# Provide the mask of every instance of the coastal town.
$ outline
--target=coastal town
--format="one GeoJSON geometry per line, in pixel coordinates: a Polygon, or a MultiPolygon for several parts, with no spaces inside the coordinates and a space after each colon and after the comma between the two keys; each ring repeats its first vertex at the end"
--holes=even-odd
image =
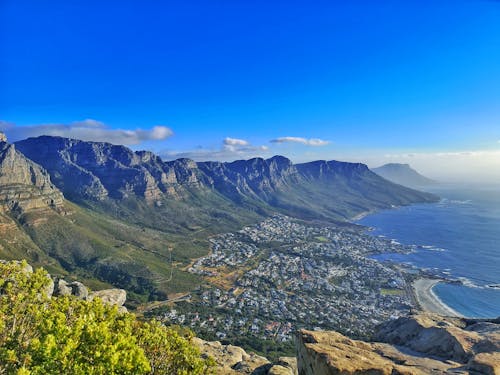
{"type": "Polygon", "coordinates": [[[413,305],[409,282],[397,266],[379,262],[370,257],[375,254],[391,252],[406,253],[414,249],[386,238],[371,236],[355,226],[328,226],[307,224],[282,215],[276,215],[256,225],[246,227],[235,233],[222,234],[211,239],[211,251],[207,256],[197,259],[189,268],[189,272],[204,276],[207,283],[189,296],[189,300],[173,304],[155,312],[157,318],[169,324],[179,324],[188,326],[198,334],[210,338],[230,341],[236,337],[251,336],[257,339],[284,342],[292,341],[295,330],[305,327],[312,329],[336,330],[354,337],[368,337],[381,322],[408,314],[413,305]]]}

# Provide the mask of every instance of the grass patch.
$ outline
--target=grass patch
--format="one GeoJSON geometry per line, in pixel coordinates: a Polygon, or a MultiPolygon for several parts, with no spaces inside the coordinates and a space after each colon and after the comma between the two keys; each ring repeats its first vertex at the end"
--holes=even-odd
{"type": "Polygon", "coordinates": [[[399,289],[385,288],[381,288],[381,292],[380,290],[381,295],[404,295],[404,290],[399,289]]]}

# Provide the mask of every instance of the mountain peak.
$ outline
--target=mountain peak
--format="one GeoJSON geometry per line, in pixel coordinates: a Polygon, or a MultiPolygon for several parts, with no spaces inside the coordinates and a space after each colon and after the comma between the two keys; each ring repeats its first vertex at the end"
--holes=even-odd
{"type": "Polygon", "coordinates": [[[2,132],[0,132],[0,142],[7,142],[7,138],[5,134],[2,132]]]}
{"type": "Polygon", "coordinates": [[[54,209],[57,211],[63,211],[63,196],[59,190],[53,185],[48,174],[43,168],[26,157],[22,153],[17,150],[15,146],[4,141],[0,142],[0,213],[5,212],[12,212],[19,216],[27,212],[31,212],[36,210],[41,211],[49,209],[54,209]]]}
{"type": "Polygon", "coordinates": [[[435,184],[436,182],[422,175],[414,169],[408,164],[396,163],[389,163],[384,165],[377,168],[372,169],[373,172],[386,179],[395,183],[406,186],[415,187],[435,184]]]}

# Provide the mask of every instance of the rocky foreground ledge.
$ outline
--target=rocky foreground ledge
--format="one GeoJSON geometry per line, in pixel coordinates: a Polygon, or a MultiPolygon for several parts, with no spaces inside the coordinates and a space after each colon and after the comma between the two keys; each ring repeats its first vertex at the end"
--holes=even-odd
{"type": "Polygon", "coordinates": [[[471,374],[500,375],[500,325],[498,320],[484,321],[445,317],[431,314],[420,314],[409,317],[401,318],[384,324],[379,331],[376,342],[367,342],[352,340],[336,332],[328,331],[311,331],[303,330],[299,332],[297,343],[298,353],[298,371],[299,375],[368,374],[386,375],[455,374],[471,374]]]}

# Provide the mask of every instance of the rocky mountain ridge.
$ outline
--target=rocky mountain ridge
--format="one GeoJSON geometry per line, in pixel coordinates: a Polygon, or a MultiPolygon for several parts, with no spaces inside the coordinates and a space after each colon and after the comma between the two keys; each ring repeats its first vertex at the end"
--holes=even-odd
{"type": "Polygon", "coordinates": [[[135,152],[125,147],[106,143],[88,142],[58,137],[43,136],[17,142],[16,146],[27,156],[48,170],[56,186],[64,192],[65,196],[75,201],[90,200],[100,201],[109,198],[120,200],[132,197],[143,199],[151,204],[161,205],[165,199],[185,201],[190,199],[189,193],[215,195],[233,204],[244,205],[254,211],[257,206],[269,210],[280,210],[308,218],[316,217],[346,219],[366,210],[385,208],[417,202],[427,202],[436,200],[435,196],[392,184],[373,173],[364,164],[333,161],[321,161],[299,164],[294,164],[284,156],[275,156],[268,159],[256,158],[225,163],[219,162],[195,162],[186,158],[165,162],[151,152],[141,151],[135,152]]]}

